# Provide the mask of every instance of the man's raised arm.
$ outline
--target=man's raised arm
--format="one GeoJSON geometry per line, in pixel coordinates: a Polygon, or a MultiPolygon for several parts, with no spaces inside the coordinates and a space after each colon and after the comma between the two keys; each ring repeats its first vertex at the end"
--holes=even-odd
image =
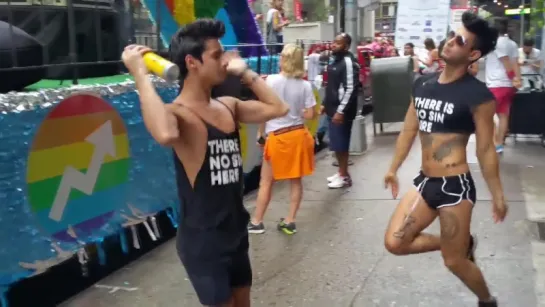
{"type": "Polygon", "coordinates": [[[289,107],[259,75],[248,68],[244,60],[233,54],[227,54],[226,59],[229,63],[227,69],[229,73],[240,76],[243,83],[251,89],[260,101],[253,100],[241,101],[233,97],[225,97],[221,99],[234,99],[237,120],[244,123],[262,123],[272,119],[284,116],[289,112],[289,107]]]}
{"type": "Polygon", "coordinates": [[[146,67],[142,58],[142,55],[151,50],[148,47],[135,45],[131,45],[126,47],[122,55],[122,59],[129,71],[133,76],[140,99],[141,108],[145,125],[147,129],[155,140],[162,145],[169,145],[179,137],[179,132],[176,118],[164,103],[161,98],[157,93],[153,85],[148,76],[146,67]]]}

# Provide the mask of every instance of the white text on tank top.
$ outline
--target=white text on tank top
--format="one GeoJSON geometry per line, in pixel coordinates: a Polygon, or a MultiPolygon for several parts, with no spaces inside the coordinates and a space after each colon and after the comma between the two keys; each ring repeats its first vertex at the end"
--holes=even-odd
{"type": "Polygon", "coordinates": [[[435,123],[444,124],[445,118],[451,116],[454,112],[454,104],[449,102],[444,102],[440,100],[419,97],[415,97],[414,100],[416,110],[419,121],[419,130],[425,132],[431,133],[434,122],[435,123]]]}
{"type": "Polygon", "coordinates": [[[238,183],[240,180],[240,168],[242,165],[242,158],[240,152],[240,147],[238,141],[233,139],[217,139],[208,141],[209,153],[209,166],[210,170],[211,186],[224,186],[229,184],[238,183]]]}

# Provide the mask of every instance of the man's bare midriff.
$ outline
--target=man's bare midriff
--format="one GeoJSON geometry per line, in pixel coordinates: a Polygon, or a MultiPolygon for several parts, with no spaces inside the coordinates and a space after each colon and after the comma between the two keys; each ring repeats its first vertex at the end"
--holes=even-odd
{"type": "Polygon", "coordinates": [[[422,150],[422,170],[425,175],[429,177],[435,177],[452,176],[465,173],[469,171],[469,167],[467,163],[466,151],[469,135],[454,133],[433,133],[419,132],[422,150]]]}

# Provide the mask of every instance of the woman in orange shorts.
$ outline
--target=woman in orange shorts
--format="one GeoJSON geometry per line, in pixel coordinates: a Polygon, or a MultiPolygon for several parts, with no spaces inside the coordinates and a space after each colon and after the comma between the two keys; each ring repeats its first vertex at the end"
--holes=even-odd
{"type": "Polygon", "coordinates": [[[304,67],[304,56],[302,48],[293,44],[287,44],[281,52],[280,67],[280,74],[268,76],[266,81],[290,107],[290,111],[286,116],[268,121],[260,130],[258,134],[258,140],[265,134],[264,153],[256,209],[253,217],[248,226],[248,232],[253,233],[265,233],[263,218],[271,198],[271,192],[274,181],[281,180],[290,180],[291,186],[290,208],[287,216],[279,221],[277,228],[287,234],[296,234],[295,218],[301,202],[303,190],[302,183],[302,177],[312,174],[314,170],[314,139],[304,124],[305,119],[314,119],[316,102],[311,83],[303,79],[305,74],[304,67]]]}

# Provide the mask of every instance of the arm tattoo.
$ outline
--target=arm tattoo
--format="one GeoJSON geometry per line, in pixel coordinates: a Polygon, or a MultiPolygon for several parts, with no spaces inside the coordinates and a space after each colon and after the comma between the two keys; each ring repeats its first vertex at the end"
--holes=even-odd
{"type": "Polygon", "coordinates": [[[439,213],[440,224],[441,238],[443,240],[450,241],[456,238],[460,230],[460,223],[457,216],[454,213],[444,210],[439,213]]]}
{"type": "Polygon", "coordinates": [[[439,146],[437,148],[433,154],[433,159],[438,162],[441,162],[442,160],[450,155],[455,147],[464,146],[464,142],[465,138],[464,136],[457,136],[447,141],[446,141],[439,146]]]}
{"type": "Polygon", "coordinates": [[[404,221],[400,228],[395,232],[393,234],[394,237],[401,239],[403,239],[408,231],[409,231],[411,227],[415,222],[416,221],[415,218],[409,215],[405,215],[404,221]]]}

